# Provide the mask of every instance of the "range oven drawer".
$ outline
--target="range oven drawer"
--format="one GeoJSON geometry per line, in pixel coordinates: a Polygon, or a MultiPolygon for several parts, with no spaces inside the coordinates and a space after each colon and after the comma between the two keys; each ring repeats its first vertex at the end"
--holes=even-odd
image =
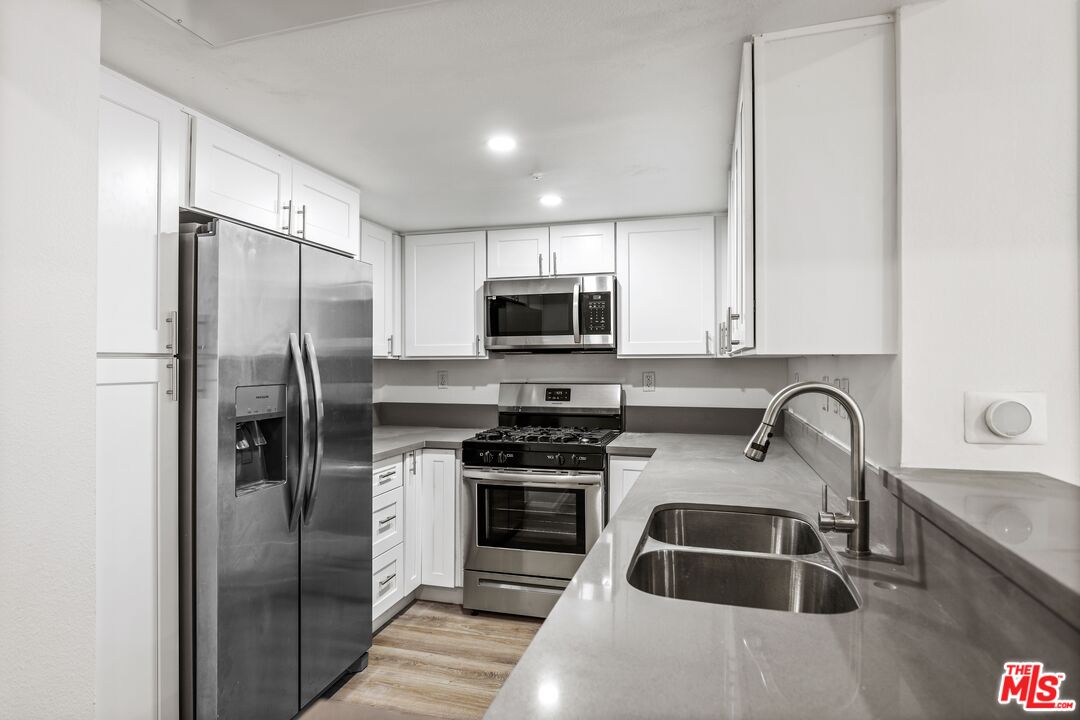
{"type": "Polygon", "coordinates": [[[466,570],[464,576],[463,606],[469,609],[546,618],[568,584],[570,580],[524,576],[508,574],[466,570]]]}

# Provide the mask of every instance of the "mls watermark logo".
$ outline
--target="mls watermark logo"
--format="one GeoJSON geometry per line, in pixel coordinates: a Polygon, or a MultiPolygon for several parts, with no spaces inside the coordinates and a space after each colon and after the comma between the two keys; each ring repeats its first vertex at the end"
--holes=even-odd
{"type": "Polygon", "coordinates": [[[1061,687],[1066,678],[1066,673],[1044,671],[1042,662],[1024,661],[1005,662],[998,694],[998,702],[1003,705],[1015,702],[1028,712],[1073,711],[1076,707],[1075,700],[1061,698],[1061,687]]]}

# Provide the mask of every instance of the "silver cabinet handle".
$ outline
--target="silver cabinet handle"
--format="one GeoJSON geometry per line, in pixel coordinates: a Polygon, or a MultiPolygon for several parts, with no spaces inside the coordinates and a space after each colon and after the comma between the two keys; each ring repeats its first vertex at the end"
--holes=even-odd
{"type": "Polygon", "coordinates": [[[542,254],[538,254],[538,275],[543,275],[542,264],[542,260],[543,258],[542,254]]]}
{"type": "Polygon", "coordinates": [[[380,587],[384,586],[391,581],[396,577],[396,573],[392,573],[392,574],[388,576],[382,580],[378,583],[380,587]]]}
{"type": "Polygon", "coordinates": [[[411,459],[411,463],[410,472],[415,473],[416,469],[416,452],[410,453],[411,459]]]}
{"type": "Polygon", "coordinates": [[[476,334],[475,338],[476,350],[476,355],[481,357],[481,353],[480,336],[476,334]]]}
{"type": "Polygon", "coordinates": [[[177,366],[179,361],[176,359],[171,359],[166,365],[166,367],[169,372],[169,382],[168,387],[165,392],[169,399],[174,401],[178,401],[177,382],[177,366]]]}
{"type": "Polygon", "coordinates": [[[581,287],[580,283],[575,283],[572,291],[573,295],[572,306],[572,315],[574,344],[581,343],[580,314],[580,295],[581,287]]]}
{"type": "Polygon", "coordinates": [[[396,470],[390,470],[379,475],[381,485],[384,482],[389,478],[396,474],[396,470]]]}
{"type": "Polygon", "coordinates": [[[305,506],[304,517],[305,524],[310,523],[318,492],[324,453],[324,440],[325,432],[323,391],[319,364],[313,339],[311,333],[305,333],[304,341],[308,362],[311,372],[312,385],[314,393],[315,419],[315,433],[316,439],[311,483],[310,488],[305,506]]]}
{"type": "Polygon", "coordinates": [[[280,228],[288,234],[292,234],[292,201],[291,199],[281,207],[287,212],[286,220],[286,224],[280,228]]]}
{"type": "Polygon", "coordinates": [[[557,264],[557,252],[553,251],[552,254],[552,275],[558,275],[557,264]]]}
{"type": "Polygon", "coordinates": [[[166,350],[171,353],[175,353],[177,348],[178,327],[177,318],[177,311],[173,310],[168,313],[164,319],[169,331],[169,337],[168,341],[165,345],[166,350]]]}
{"type": "Polygon", "coordinates": [[[300,228],[296,232],[296,236],[304,237],[306,232],[306,217],[307,219],[306,210],[306,204],[302,204],[300,208],[296,212],[297,216],[302,216],[302,223],[300,228]]]}
{"type": "Polygon", "coordinates": [[[303,503],[303,490],[306,484],[304,476],[308,469],[310,456],[309,440],[310,406],[308,392],[307,378],[304,369],[299,341],[296,333],[289,333],[290,351],[293,363],[293,369],[298,387],[301,422],[300,433],[300,460],[298,474],[292,496],[292,508],[290,514],[289,529],[293,528],[297,522],[303,503]]]}
{"type": "Polygon", "coordinates": [[[396,514],[380,519],[378,523],[380,526],[388,523],[397,518],[396,514]]]}
{"type": "Polygon", "coordinates": [[[705,353],[707,356],[710,352],[711,334],[710,330],[705,330],[705,353]]]}
{"type": "Polygon", "coordinates": [[[393,356],[393,335],[387,336],[387,343],[388,347],[387,354],[388,358],[393,356]]]}

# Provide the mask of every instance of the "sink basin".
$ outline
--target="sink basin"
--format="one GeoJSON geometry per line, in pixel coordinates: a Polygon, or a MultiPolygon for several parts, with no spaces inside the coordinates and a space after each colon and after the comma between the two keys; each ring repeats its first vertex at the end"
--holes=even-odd
{"type": "Polygon", "coordinates": [[[638,555],[628,575],[630,584],[642,591],[669,598],[801,613],[832,614],[849,612],[858,609],[858,602],[839,573],[816,563],[776,556],[741,555],[666,549],[645,552],[638,555]]]}
{"type": "Polygon", "coordinates": [[[648,528],[649,537],[668,544],[725,550],[791,555],[807,555],[823,552],[822,544],[814,528],[808,523],[798,518],[761,511],[688,505],[657,510],[651,517],[648,528]]]}

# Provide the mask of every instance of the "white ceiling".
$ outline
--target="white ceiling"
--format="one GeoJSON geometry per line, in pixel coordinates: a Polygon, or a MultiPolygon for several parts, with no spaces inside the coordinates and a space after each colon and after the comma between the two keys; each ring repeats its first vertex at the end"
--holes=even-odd
{"type": "Polygon", "coordinates": [[[724,210],[740,43],[754,33],[887,12],[909,0],[452,0],[333,22],[213,48],[139,0],[103,0],[102,57],[105,64],[361,188],[363,215],[401,231],[717,211],[724,210]],[[498,130],[516,135],[519,149],[509,157],[495,157],[485,149],[486,138],[498,130]],[[561,208],[540,207],[537,197],[555,191],[566,199],[561,208]]]}

